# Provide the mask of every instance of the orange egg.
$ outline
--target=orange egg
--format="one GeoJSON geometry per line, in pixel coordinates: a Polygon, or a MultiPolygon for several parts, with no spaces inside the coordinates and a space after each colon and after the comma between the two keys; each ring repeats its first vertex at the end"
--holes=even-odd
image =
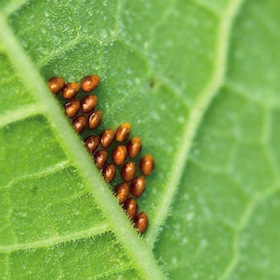
{"type": "Polygon", "coordinates": [[[145,191],[146,183],[145,178],[142,176],[138,176],[140,177],[135,178],[131,184],[130,186],[130,190],[132,194],[136,197],[140,197],[143,193],[145,191]]]}
{"type": "Polygon", "coordinates": [[[80,88],[79,84],[78,84],[74,82],[71,82],[66,84],[62,93],[62,95],[64,98],[64,99],[68,100],[74,98],[75,98],[75,97],[78,92],[80,88]]]}
{"type": "Polygon", "coordinates": [[[85,77],[84,77],[82,81],[81,80],[81,85],[82,91],[86,92],[90,92],[96,88],[99,84],[100,80],[99,76],[95,75],[90,75],[85,77]]]}
{"type": "Polygon", "coordinates": [[[136,214],[137,214],[138,210],[138,205],[135,199],[133,198],[129,198],[124,202],[123,207],[124,209],[130,218],[133,219],[136,214]]]}
{"type": "Polygon", "coordinates": [[[107,183],[110,183],[114,178],[116,173],[116,169],[114,165],[112,164],[108,164],[103,168],[102,173],[104,178],[107,183]]]}
{"type": "Polygon", "coordinates": [[[133,158],[137,156],[138,156],[139,152],[140,152],[142,143],[141,144],[141,139],[138,137],[133,137],[127,145],[127,149],[129,157],[133,158]]]}
{"type": "Polygon", "coordinates": [[[59,77],[53,77],[49,79],[48,84],[49,88],[52,93],[57,94],[59,93],[64,89],[65,85],[65,80],[63,78],[59,77]]]}
{"type": "Polygon", "coordinates": [[[149,175],[151,174],[153,170],[155,165],[153,157],[150,155],[145,155],[141,160],[139,165],[141,172],[145,175],[149,175]]]}
{"type": "Polygon", "coordinates": [[[87,150],[89,153],[93,153],[97,148],[100,142],[100,140],[98,136],[92,135],[90,136],[88,136],[84,141],[85,146],[87,150]]]}
{"type": "Polygon", "coordinates": [[[88,126],[90,129],[94,129],[97,128],[100,124],[102,120],[102,112],[99,110],[95,111],[89,116],[88,124],[88,126]]]}
{"type": "Polygon", "coordinates": [[[96,95],[86,95],[88,96],[84,96],[81,100],[82,112],[86,114],[92,112],[96,106],[98,100],[96,95]]]}
{"type": "Polygon", "coordinates": [[[121,172],[121,175],[124,181],[128,182],[132,180],[133,179],[135,175],[136,169],[135,163],[131,161],[127,162],[122,166],[121,172]]]}
{"type": "Polygon", "coordinates": [[[108,148],[112,143],[114,139],[114,134],[115,136],[114,130],[110,129],[107,129],[103,131],[100,136],[100,142],[102,147],[104,148],[108,148]]]}
{"type": "Polygon", "coordinates": [[[131,127],[130,123],[124,123],[122,124],[117,128],[116,133],[116,141],[121,142],[122,142],[128,139],[131,131],[131,127]]]}
{"type": "Polygon", "coordinates": [[[84,130],[87,124],[87,120],[85,116],[80,116],[76,117],[72,122],[72,125],[74,129],[77,134],[81,134],[84,130]]]}
{"type": "Polygon", "coordinates": [[[64,106],[65,110],[65,113],[67,117],[72,118],[76,116],[77,116],[78,113],[80,109],[81,105],[79,100],[77,99],[75,99],[71,101],[66,103],[64,106]]]}
{"type": "Polygon", "coordinates": [[[142,212],[138,214],[134,217],[133,222],[134,220],[134,226],[140,234],[143,234],[146,230],[148,226],[148,219],[147,215],[143,212],[142,212]]]}
{"type": "Polygon", "coordinates": [[[103,150],[101,150],[97,151],[94,155],[94,161],[97,167],[97,168],[101,169],[105,164],[107,160],[108,156],[108,155],[107,151],[103,150]]]}
{"type": "Polygon", "coordinates": [[[124,183],[119,184],[115,189],[114,191],[116,195],[116,197],[117,197],[120,204],[124,203],[124,201],[126,201],[128,197],[129,193],[129,187],[127,183],[123,182],[124,183]]]}
{"type": "Polygon", "coordinates": [[[124,162],[127,156],[127,150],[126,146],[122,145],[117,146],[113,151],[112,154],[113,161],[116,163],[114,164],[120,165],[124,162]]]}

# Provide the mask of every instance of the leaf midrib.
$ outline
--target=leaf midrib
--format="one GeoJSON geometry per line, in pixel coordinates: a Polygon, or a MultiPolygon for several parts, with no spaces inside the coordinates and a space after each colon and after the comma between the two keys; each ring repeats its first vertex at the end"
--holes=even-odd
{"type": "Polygon", "coordinates": [[[42,105],[41,112],[49,121],[57,138],[58,142],[62,144],[66,154],[75,165],[81,177],[83,178],[88,189],[92,194],[97,204],[104,214],[111,228],[127,254],[133,261],[138,272],[146,279],[165,279],[164,274],[154,258],[153,254],[144,239],[139,236],[133,227],[116,200],[98,170],[94,167],[90,158],[83,146],[79,138],[73,131],[55,99],[51,97],[44,81],[40,75],[36,67],[31,61],[19,44],[4,15],[0,13],[0,36],[6,40],[3,43],[6,53],[14,67],[17,70],[26,86],[36,99],[38,103],[42,105]]]}

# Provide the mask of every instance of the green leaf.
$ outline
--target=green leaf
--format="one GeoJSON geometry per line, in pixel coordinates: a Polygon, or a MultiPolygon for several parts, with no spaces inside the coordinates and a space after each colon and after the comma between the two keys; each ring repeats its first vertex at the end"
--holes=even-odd
{"type": "Polygon", "coordinates": [[[279,231],[280,185],[279,118],[280,58],[278,37],[280,4],[275,0],[242,1],[238,0],[209,1],[205,0],[143,1],[126,1],[2,0],[0,14],[0,220],[0,279],[153,279],[276,279],[280,278],[280,236],[279,231]],[[132,124],[132,135],[139,135],[144,143],[142,154],[150,153],[155,157],[156,169],[147,180],[147,190],[139,200],[139,208],[149,215],[148,231],[140,238],[87,153],[65,116],[58,101],[49,92],[45,83],[51,76],[61,76],[70,81],[78,81],[84,76],[91,73],[101,76],[101,83],[97,90],[99,108],[103,113],[102,127],[96,132],[109,127],[115,128],[125,120],[132,124]]]}

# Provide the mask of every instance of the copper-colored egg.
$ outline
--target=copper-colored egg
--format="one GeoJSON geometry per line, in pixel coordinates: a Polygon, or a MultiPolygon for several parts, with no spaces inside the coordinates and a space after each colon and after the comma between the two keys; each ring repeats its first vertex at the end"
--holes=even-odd
{"type": "Polygon", "coordinates": [[[78,84],[74,82],[71,82],[66,84],[64,89],[62,93],[62,95],[64,98],[64,99],[68,100],[74,98],[75,98],[75,97],[78,92],[80,88],[79,84],[78,84]]]}
{"type": "Polygon", "coordinates": [[[129,194],[129,187],[127,183],[123,182],[124,183],[119,184],[115,189],[114,191],[116,195],[116,197],[117,197],[120,204],[124,203],[127,199],[129,194]]]}
{"type": "Polygon", "coordinates": [[[104,178],[107,183],[110,183],[114,178],[116,173],[116,169],[114,165],[112,164],[108,164],[103,168],[102,173],[104,178]]]}
{"type": "Polygon", "coordinates": [[[89,153],[93,153],[97,148],[100,142],[99,136],[92,135],[88,137],[84,140],[84,143],[87,150],[89,153]]]}
{"type": "Polygon", "coordinates": [[[88,126],[90,129],[94,129],[97,128],[100,124],[102,120],[102,112],[99,110],[95,111],[89,116],[88,124],[88,126]]]}
{"type": "Polygon", "coordinates": [[[107,148],[111,145],[114,139],[114,134],[115,136],[114,130],[110,129],[107,129],[103,131],[100,136],[100,142],[102,147],[107,148]]]}
{"type": "Polygon", "coordinates": [[[112,154],[113,161],[116,163],[114,164],[120,165],[124,162],[127,156],[127,150],[126,146],[122,145],[117,146],[113,151],[112,154]]]}
{"type": "Polygon", "coordinates": [[[132,180],[133,179],[135,175],[136,169],[135,163],[131,161],[127,162],[122,166],[121,172],[121,175],[124,181],[128,182],[132,180]]]}
{"type": "Polygon", "coordinates": [[[146,214],[147,213],[142,212],[140,213],[139,213],[135,216],[133,220],[134,222],[134,226],[140,234],[142,234],[147,230],[148,224],[148,218],[146,214]]]}
{"type": "Polygon", "coordinates": [[[65,110],[65,115],[66,113],[67,117],[71,118],[77,116],[78,113],[80,109],[81,105],[79,100],[77,99],[75,99],[71,101],[66,103],[64,106],[65,110]]]}
{"type": "Polygon", "coordinates": [[[129,157],[133,158],[137,156],[138,156],[139,152],[140,152],[142,143],[140,138],[138,137],[133,137],[127,145],[127,149],[129,157]]]}
{"type": "Polygon", "coordinates": [[[121,142],[122,142],[128,139],[131,131],[131,127],[130,123],[124,123],[122,124],[117,128],[116,133],[116,141],[121,142]]]}
{"type": "Polygon", "coordinates": [[[135,199],[133,198],[129,198],[124,202],[123,207],[130,218],[133,219],[136,214],[137,214],[138,210],[138,205],[135,199]]]}
{"type": "Polygon", "coordinates": [[[72,122],[72,125],[74,129],[77,134],[81,134],[84,130],[87,124],[87,120],[85,116],[80,116],[76,117],[72,122]]]}
{"type": "Polygon", "coordinates": [[[97,151],[94,155],[94,161],[97,167],[97,168],[101,169],[105,164],[107,160],[108,156],[108,155],[107,151],[103,150],[101,150],[97,151]]]}
{"type": "Polygon", "coordinates": [[[136,197],[140,197],[143,193],[145,191],[146,183],[145,178],[142,176],[138,176],[140,177],[135,178],[131,184],[130,186],[130,190],[132,194],[136,197]]]}
{"type": "Polygon", "coordinates": [[[155,165],[153,157],[150,155],[145,155],[141,160],[139,165],[141,172],[145,175],[149,175],[151,174],[153,170],[155,165]]]}
{"type": "Polygon", "coordinates": [[[82,112],[86,114],[92,112],[96,106],[97,104],[98,99],[96,95],[86,95],[88,96],[84,96],[81,100],[82,112]]]}
{"type": "Polygon", "coordinates": [[[49,88],[52,93],[57,94],[61,92],[65,86],[65,80],[63,78],[59,77],[53,77],[49,79],[48,84],[49,88]]]}
{"type": "Polygon", "coordinates": [[[90,92],[96,88],[99,84],[100,80],[99,76],[95,75],[90,75],[85,77],[84,77],[82,81],[81,80],[81,85],[82,91],[86,92],[90,92]]]}

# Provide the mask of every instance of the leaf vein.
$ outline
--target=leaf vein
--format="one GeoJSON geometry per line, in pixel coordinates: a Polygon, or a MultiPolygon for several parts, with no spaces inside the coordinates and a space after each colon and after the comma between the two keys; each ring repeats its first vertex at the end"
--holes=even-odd
{"type": "Polygon", "coordinates": [[[172,202],[185,166],[187,164],[189,157],[189,153],[191,148],[192,142],[195,137],[201,122],[208,108],[222,85],[226,69],[226,64],[228,49],[228,43],[232,25],[236,15],[243,1],[244,0],[232,0],[228,6],[221,19],[221,22],[219,30],[219,35],[217,39],[217,45],[216,64],[213,76],[209,81],[194,105],[190,115],[189,121],[187,123],[182,140],[181,149],[179,149],[175,161],[174,168],[172,171],[166,186],[167,186],[163,200],[158,209],[154,224],[150,226],[153,228],[147,233],[146,239],[149,244],[153,245],[158,235],[160,228],[167,216],[168,211],[172,202]]]}
{"type": "Polygon", "coordinates": [[[10,124],[32,116],[37,115],[43,112],[44,106],[35,103],[35,104],[30,105],[11,111],[13,112],[9,111],[0,116],[0,127],[4,127],[10,124]]]}
{"type": "Polygon", "coordinates": [[[46,116],[53,125],[58,139],[65,147],[65,151],[72,162],[75,162],[77,170],[94,198],[96,203],[103,212],[112,230],[122,245],[125,252],[132,260],[139,273],[143,278],[150,279],[165,279],[165,276],[159,266],[155,259],[151,249],[135,230],[126,216],[106,183],[97,168],[93,166],[92,161],[87,152],[81,144],[80,138],[75,134],[73,130],[58,104],[53,97],[51,97],[45,83],[34,65],[19,44],[13,32],[4,17],[0,15],[0,33],[5,39],[5,50],[7,54],[29,89],[34,95],[38,102],[52,109],[45,112],[46,116]]]}
{"type": "Polygon", "coordinates": [[[74,240],[75,240],[92,237],[96,235],[100,235],[110,231],[110,230],[107,224],[102,224],[95,227],[85,230],[77,232],[71,233],[71,234],[53,237],[37,241],[25,243],[17,244],[6,246],[0,246],[0,252],[3,253],[11,253],[17,251],[32,249],[47,247],[50,247],[61,243],[70,242],[74,240]]]}
{"type": "Polygon", "coordinates": [[[233,240],[233,256],[232,258],[226,267],[224,272],[219,279],[224,280],[228,279],[233,272],[237,265],[239,261],[240,253],[239,254],[240,248],[240,241],[241,241],[240,237],[243,230],[244,230],[250,219],[253,215],[253,213],[257,206],[260,202],[264,201],[274,194],[280,191],[280,189],[279,185],[276,185],[276,187],[272,187],[269,191],[265,192],[264,195],[260,196],[260,195],[253,197],[250,203],[248,203],[247,207],[246,207],[241,219],[235,230],[235,234],[233,240]]]}
{"type": "Polygon", "coordinates": [[[44,176],[49,175],[66,168],[71,166],[70,161],[68,160],[60,162],[59,162],[52,166],[38,172],[31,174],[26,174],[17,178],[12,179],[7,185],[0,187],[0,191],[2,189],[8,189],[12,187],[14,185],[22,181],[25,181],[29,179],[39,178],[44,176]]]}

